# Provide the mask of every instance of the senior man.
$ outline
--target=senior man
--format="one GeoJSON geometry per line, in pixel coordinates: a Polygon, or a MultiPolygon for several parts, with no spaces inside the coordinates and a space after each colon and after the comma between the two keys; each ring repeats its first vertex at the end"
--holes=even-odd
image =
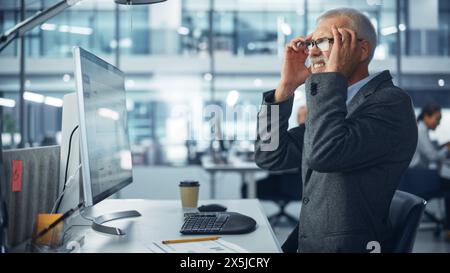
{"type": "Polygon", "coordinates": [[[299,224],[282,247],[286,251],[309,252],[368,252],[372,245],[378,243],[382,252],[389,252],[391,248],[392,227],[389,218],[389,207],[402,175],[408,166],[416,148],[417,140],[417,127],[410,97],[393,83],[389,70],[369,75],[368,66],[373,57],[377,40],[376,33],[369,19],[358,10],[345,8],[327,11],[318,18],[315,31],[306,37],[295,38],[286,47],[280,82],[277,88],[263,94],[263,106],[258,116],[258,137],[256,145],[256,163],[262,168],[270,170],[280,170],[298,167],[301,161],[303,184],[303,196],[299,224]],[[308,110],[304,138],[298,134],[299,130],[288,130],[288,120],[292,110],[294,91],[304,83],[308,110]],[[304,66],[309,55],[311,67],[304,66]],[[279,112],[278,119],[272,119],[279,112]],[[279,143],[275,147],[269,143],[279,143]]]}

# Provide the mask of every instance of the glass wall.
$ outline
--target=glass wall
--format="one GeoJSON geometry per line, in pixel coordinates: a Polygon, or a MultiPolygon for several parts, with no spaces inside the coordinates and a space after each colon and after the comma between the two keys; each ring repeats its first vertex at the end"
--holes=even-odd
{"type": "MultiPolygon", "coordinates": [[[[446,108],[450,108],[450,71],[429,72],[447,61],[450,55],[450,5],[444,0],[421,1],[401,0],[400,24],[396,27],[397,1],[386,0],[170,0],[161,4],[149,6],[116,6],[112,0],[85,0],[48,21],[26,34],[26,60],[38,67],[41,60],[71,60],[71,48],[76,44],[114,63],[117,52],[121,52],[121,67],[127,74],[126,88],[133,158],[136,165],[175,165],[198,164],[202,155],[217,146],[206,137],[191,137],[199,132],[208,137],[212,117],[204,112],[208,105],[218,105],[225,115],[230,108],[242,107],[248,112],[244,115],[222,121],[220,129],[228,138],[220,145],[244,154],[251,152],[256,123],[255,113],[259,108],[262,92],[274,88],[278,83],[280,62],[284,46],[290,39],[314,31],[316,18],[326,10],[338,7],[352,7],[363,11],[371,20],[377,30],[379,41],[375,56],[376,61],[390,65],[396,78],[395,63],[397,59],[397,31],[401,31],[402,68],[417,66],[417,70],[402,74],[403,88],[410,93],[417,108],[430,101],[439,101],[446,108]],[[153,70],[146,69],[146,63],[139,63],[140,69],[126,64],[146,60],[153,70]],[[233,130],[249,137],[245,140],[233,138],[233,130]],[[431,67],[420,67],[420,60],[433,61],[431,67]],[[416,58],[416,65],[410,65],[408,58],[416,58]],[[426,2],[427,8],[420,8],[420,2],[426,2]],[[115,18],[120,18],[117,30],[115,18]],[[427,14],[434,11],[435,17],[427,14]],[[210,33],[213,45],[209,44],[210,33]],[[208,53],[213,48],[213,57],[208,53]]],[[[29,124],[28,145],[34,146],[46,143],[46,136],[51,135],[58,141],[61,119],[60,101],[64,94],[74,91],[73,73],[61,68],[62,72],[26,72],[26,91],[43,96],[43,102],[47,98],[55,98],[57,103],[47,104],[26,100],[26,111],[29,124]]],[[[0,67],[0,91],[4,98],[14,101],[15,107],[3,107],[5,124],[4,145],[14,148],[20,139],[18,101],[19,77],[0,67]]],[[[4,32],[20,21],[20,1],[4,0],[0,7],[0,31],[4,32]]],[[[27,17],[57,2],[57,0],[26,0],[27,17]]],[[[7,66],[9,58],[17,61],[18,44],[13,42],[0,56],[0,65],[7,66]]],[[[301,88],[297,91],[294,109],[305,102],[301,88]]],[[[295,116],[290,122],[295,126],[295,116]]],[[[450,128],[443,124],[442,129],[450,128]]]]}
{"type": "MultiPolygon", "coordinates": [[[[178,0],[179,15],[170,14],[180,18],[161,25],[157,21],[159,16],[154,7],[119,6],[120,30],[120,41],[115,40],[115,6],[112,0],[92,0],[82,2],[45,23],[27,34],[27,55],[34,56],[66,57],[70,55],[71,46],[76,45],[86,47],[101,55],[113,54],[118,45],[125,55],[169,54],[196,55],[207,51],[208,45],[210,0],[178,0]],[[165,37],[173,37],[174,45],[164,47],[152,41],[152,36],[156,38],[165,37]]],[[[311,1],[305,0],[214,0],[213,7],[214,47],[217,52],[226,52],[233,55],[277,55],[285,42],[296,36],[313,32],[316,18],[325,10],[343,6],[356,8],[366,13],[376,27],[379,35],[379,48],[377,57],[386,58],[395,54],[396,12],[396,1],[376,0],[342,0],[338,1],[320,0],[311,1]]],[[[412,23],[418,19],[408,14],[409,1],[401,0],[405,8],[401,10],[403,21],[400,26],[400,31],[405,32],[407,43],[402,44],[407,55],[418,55],[449,56],[448,44],[449,38],[449,14],[447,1],[439,0],[438,24],[436,28],[427,27],[422,28],[412,23]],[[444,46],[438,46],[434,43],[430,44],[426,41],[438,41],[444,46]]],[[[0,9],[0,30],[4,31],[19,21],[20,15],[19,1],[5,0],[0,9]]],[[[27,17],[57,1],[30,0],[27,6],[27,17]]],[[[11,46],[1,55],[18,55],[15,46],[11,46]]]]}
{"type": "MultiPolygon", "coordinates": [[[[118,43],[115,39],[115,7],[113,1],[99,0],[84,1],[49,20],[27,33],[27,55],[31,57],[71,57],[72,46],[76,45],[88,48],[98,54],[107,55],[113,54],[118,45],[124,54],[137,55],[150,53],[149,36],[151,31],[148,27],[149,9],[119,6],[121,24],[120,31],[123,35],[118,43]]],[[[11,1],[7,0],[10,4],[0,7],[0,29],[4,31],[20,21],[20,1],[11,1]]],[[[47,7],[59,1],[47,1],[27,1],[26,18],[47,7]]],[[[7,50],[1,55],[17,55],[17,50],[12,50],[18,45],[14,45],[7,50]]]]}

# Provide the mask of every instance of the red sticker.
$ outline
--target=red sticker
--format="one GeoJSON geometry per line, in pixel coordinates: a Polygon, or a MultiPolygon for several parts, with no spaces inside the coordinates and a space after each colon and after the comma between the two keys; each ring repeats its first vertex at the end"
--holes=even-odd
{"type": "Polygon", "coordinates": [[[23,164],[22,160],[12,160],[12,179],[11,184],[12,188],[12,192],[20,192],[22,187],[22,178],[23,168],[23,164]]]}

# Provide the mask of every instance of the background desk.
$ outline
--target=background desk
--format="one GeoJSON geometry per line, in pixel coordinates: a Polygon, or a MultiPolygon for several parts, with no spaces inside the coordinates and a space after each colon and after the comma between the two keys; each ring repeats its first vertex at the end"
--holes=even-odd
{"type": "MultiPolygon", "coordinates": [[[[150,252],[146,246],[152,242],[170,239],[175,239],[197,237],[202,237],[206,235],[183,235],[179,233],[181,227],[183,222],[183,214],[179,200],[169,200],[107,199],[93,207],[89,214],[96,216],[106,213],[123,210],[138,210],[142,215],[141,217],[116,220],[108,224],[115,227],[123,228],[127,235],[117,236],[99,233],[87,227],[73,227],[73,232],[85,235],[85,242],[80,252],[150,252]]],[[[236,244],[246,249],[251,252],[270,253],[282,252],[279,244],[263,210],[258,200],[254,199],[246,199],[244,200],[200,200],[199,205],[213,202],[222,204],[228,207],[228,211],[235,211],[250,216],[257,222],[257,226],[256,230],[250,233],[241,235],[220,235],[223,239],[236,244]]],[[[77,218],[72,221],[76,222],[77,218]]]]}
{"type": "Polygon", "coordinates": [[[209,173],[210,177],[210,183],[211,187],[210,198],[214,200],[215,196],[216,172],[235,172],[239,173],[241,177],[242,183],[247,183],[247,198],[256,198],[256,189],[255,172],[266,172],[260,168],[253,162],[239,161],[231,163],[225,164],[217,164],[213,162],[208,158],[204,158],[206,159],[202,159],[202,167],[205,171],[209,173]]]}

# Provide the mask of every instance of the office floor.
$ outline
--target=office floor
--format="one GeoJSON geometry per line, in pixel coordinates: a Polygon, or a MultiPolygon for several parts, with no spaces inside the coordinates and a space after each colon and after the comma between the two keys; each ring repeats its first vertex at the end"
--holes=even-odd
{"type": "MultiPolygon", "coordinates": [[[[432,230],[427,229],[428,225],[425,223],[423,223],[417,234],[414,248],[413,253],[450,253],[450,242],[447,242],[444,238],[444,233],[438,238],[434,238],[432,230]]],[[[286,221],[282,221],[277,227],[273,227],[275,234],[281,245],[293,229],[294,225],[289,223],[286,221]]],[[[276,210],[270,203],[263,202],[263,207],[268,215],[272,214],[276,210]]],[[[294,215],[300,209],[300,205],[292,204],[287,210],[290,214],[294,215]]]]}
{"type": "Polygon", "coordinates": [[[418,253],[450,253],[450,242],[449,242],[445,240],[443,235],[442,235],[438,238],[434,238],[432,231],[425,231],[419,230],[419,231],[416,237],[416,240],[413,252],[418,253]]]}

